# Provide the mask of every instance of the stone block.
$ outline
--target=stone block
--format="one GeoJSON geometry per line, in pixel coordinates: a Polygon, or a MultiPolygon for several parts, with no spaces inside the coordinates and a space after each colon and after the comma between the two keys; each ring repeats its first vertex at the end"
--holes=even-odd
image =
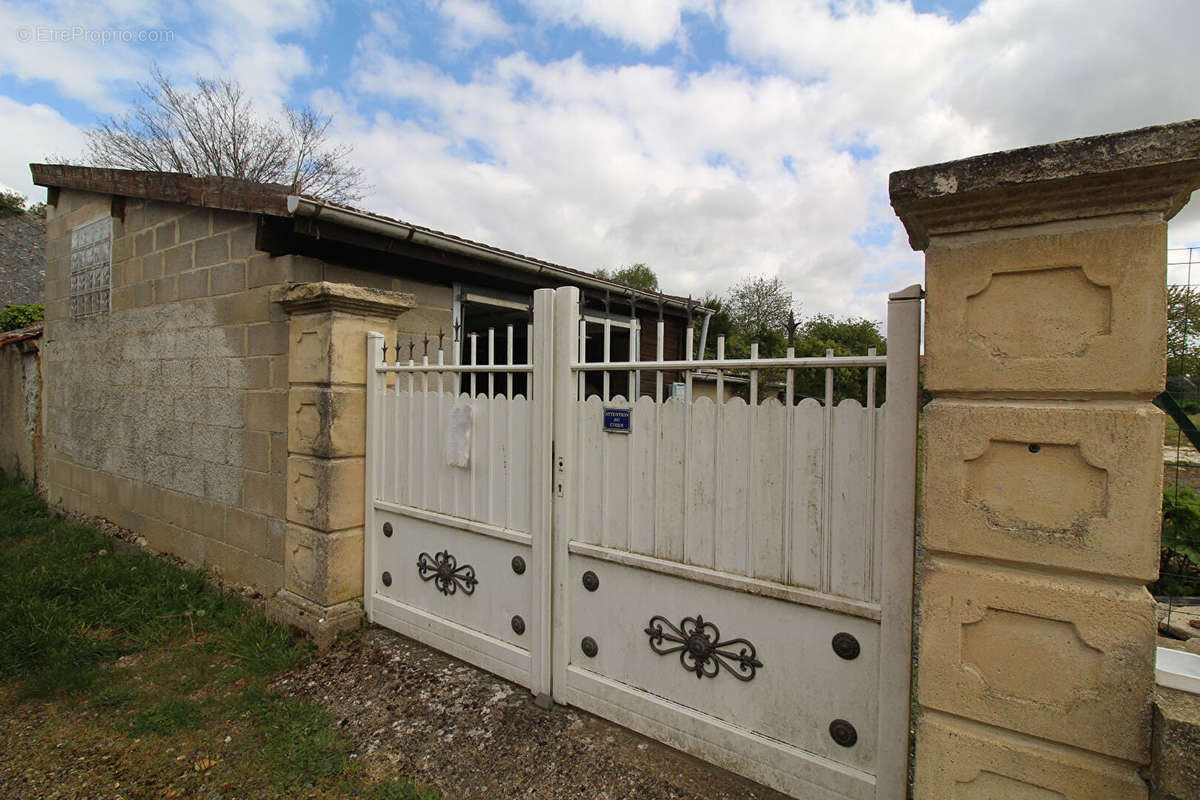
{"type": "Polygon", "coordinates": [[[283,589],[267,602],[265,611],[268,619],[277,623],[300,631],[312,639],[318,649],[326,649],[335,642],[339,634],[356,629],[361,625],[364,615],[360,602],[353,600],[331,606],[323,606],[283,589]]]}
{"type": "Polygon", "coordinates": [[[1150,777],[1155,800],[1184,800],[1188,798],[1200,798],[1200,695],[1158,686],[1155,699],[1150,777]]]}
{"type": "Polygon", "coordinates": [[[330,605],[361,597],[363,585],[363,528],[332,532],[314,531],[303,526],[289,523],[286,527],[284,553],[285,587],[292,592],[321,605],[330,605]]]}
{"type": "Polygon", "coordinates": [[[1118,217],[1116,222],[1088,222],[1064,230],[1032,228],[1026,236],[1006,231],[988,236],[934,237],[926,253],[926,387],[933,392],[1032,392],[1043,396],[1085,393],[1126,393],[1150,399],[1163,389],[1165,371],[1166,223],[1118,217]]]}
{"type": "Polygon", "coordinates": [[[292,316],[288,371],[291,383],[336,384],[366,385],[366,334],[371,331],[393,331],[395,324],[393,319],[362,317],[340,312],[324,312],[315,314],[297,314],[292,316]]]}
{"type": "Polygon", "coordinates": [[[292,388],[289,394],[289,432],[288,448],[290,452],[327,458],[350,456],[361,456],[365,454],[365,389],[332,389],[321,387],[298,386],[292,388]]]}
{"type": "Polygon", "coordinates": [[[1150,404],[1134,402],[1088,403],[1015,402],[1001,403],[936,399],[924,409],[925,496],[938,501],[924,503],[924,545],[927,549],[1152,581],[1158,576],[1161,513],[1163,413],[1150,404]]]}
{"type": "Polygon", "coordinates": [[[224,234],[212,236],[197,240],[194,246],[194,262],[197,267],[214,265],[223,263],[229,260],[229,254],[228,237],[224,234]]]}
{"type": "Polygon", "coordinates": [[[1005,732],[932,714],[922,716],[917,728],[916,779],[922,800],[1121,800],[1146,800],[1147,788],[1134,766],[1076,751],[1069,751],[1005,732]]]}
{"type": "Polygon", "coordinates": [[[230,249],[230,258],[235,259],[247,259],[259,252],[255,249],[256,237],[256,226],[251,224],[230,231],[229,235],[230,249]]]}
{"type": "Polygon", "coordinates": [[[287,520],[318,531],[334,531],[363,525],[365,488],[364,479],[364,458],[321,459],[292,454],[287,459],[287,520]]]}
{"type": "Polygon", "coordinates": [[[921,572],[919,699],[924,707],[1141,764],[1147,762],[1149,753],[1149,704],[1154,682],[1154,601],[1143,587],[1018,571],[974,562],[964,563],[933,557],[927,559],[921,572]]]}
{"type": "MultiPolygon", "coordinates": [[[[435,338],[438,331],[442,330],[448,332],[447,345],[448,348],[452,339],[453,323],[453,315],[450,307],[438,308],[419,306],[404,313],[397,322],[396,327],[401,336],[411,336],[418,341],[425,335],[435,338]]],[[[392,332],[388,331],[379,331],[385,334],[391,345],[392,332]]],[[[502,331],[497,330],[498,347],[502,340],[502,331]]],[[[502,360],[504,356],[502,351],[498,351],[497,358],[502,360]]],[[[486,348],[486,339],[480,342],[486,348]]]]}

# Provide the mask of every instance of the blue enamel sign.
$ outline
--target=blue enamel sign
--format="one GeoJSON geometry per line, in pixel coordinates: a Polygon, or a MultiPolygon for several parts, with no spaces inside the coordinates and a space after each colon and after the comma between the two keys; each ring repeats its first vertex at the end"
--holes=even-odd
{"type": "Polygon", "coordinates": [[[631,409],[627,408],[606,408],[604,410],[604,430],[607,432],[626,433],[630,433],[631,415],[631,409]]]}

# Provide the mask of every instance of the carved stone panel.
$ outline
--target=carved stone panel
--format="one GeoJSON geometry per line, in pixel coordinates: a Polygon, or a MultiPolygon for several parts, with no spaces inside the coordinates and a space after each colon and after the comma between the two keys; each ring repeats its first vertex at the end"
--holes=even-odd
{"type": "Polygon", "coordinates": [[[932,392],[1131,393],[1150,399],[1162,389],[1165,372],[1165,269],[1166,225],[1123,217],[1112,221],[1069,222],[1054,228],[1036,228],[977,236],[935,238],[926,254],[927,313],[925,386],[932,392]]]}
{"type": "Polygon", "coordinates": [[[1152,581],[1157,575],[1161,505],[1162,413],[1149,404],[1131,403],[994,402],[936,400],[924,408],[925,497],[937,499],[924,504],[925,525],[923,544],[930,550],[1152,581]]]}
{"type": "Polygon", "coordinates": [[[921,629],[919,694],[922,706],[1032,736],[1140,763],[1148,758],[1150,698],[1154,673],[1154,602],[1141,586],[1032,573],[991,566],[932,558],[922,572],[920,610],[921,629]]]}

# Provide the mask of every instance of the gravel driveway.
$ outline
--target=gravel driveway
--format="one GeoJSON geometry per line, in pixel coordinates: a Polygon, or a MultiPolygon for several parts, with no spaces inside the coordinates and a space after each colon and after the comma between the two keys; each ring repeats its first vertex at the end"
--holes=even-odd
{"type": "Polygon", "coordinates": [[[785,796],[714,767],[579,710],[558,706],[546,711],[535,706],[529,691],[384,629],[372,628],[354,643],[328,651],[315,662],[275,682],[281,692],[314,702],[327,709],[356,746],[356,755],[372,775],[398,770],[456,800],[509,798],[622,800],[626,798],[697,800],[784,800],[785,796]]]}

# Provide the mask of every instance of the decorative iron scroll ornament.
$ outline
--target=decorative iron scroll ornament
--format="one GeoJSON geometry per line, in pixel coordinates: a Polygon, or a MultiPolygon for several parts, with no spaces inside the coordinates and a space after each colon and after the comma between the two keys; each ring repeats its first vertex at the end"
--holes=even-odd
{"type": "Polygon", "coordinates": [[[736,678],[742,681],[751,681],[763,664],[757,659],[755,646],[745,638],[721,640],[719,630],[713,623],[705,621],[701,615],[684,618],[678,628],[664,617],[655,615],[644,632],[649,636],[649,645],[654,652],[662,656],[679,652],[681,665],[684,669],[695,673],[697,678],[716,677],[722,665],[736,678]],[[674,642],[676,646],[664,646],[664,642],[674,642]],[[732,648],[741,645],[735,652],[732,648]]]}
{"type": "Polygon", "coordinates": [[[830,723],[829,730],[831,736],[838,745],[845,747],[851,747],[855,745],[857,741],[857,733],[854,725],[843,719],[835,719],[830,723]]]}
{"type": "Polygon", "coordinates": [[[423,551],[418,557],[417,564],[419,574],[423,581],[433,580],[438,590],[445,595],[454,595],[460,587],[466,595],[471,595],[478,583],[474,568],[469,565],[459,566],[455,557],[447,551],[442,551],[432,557],[423,551]]]}

